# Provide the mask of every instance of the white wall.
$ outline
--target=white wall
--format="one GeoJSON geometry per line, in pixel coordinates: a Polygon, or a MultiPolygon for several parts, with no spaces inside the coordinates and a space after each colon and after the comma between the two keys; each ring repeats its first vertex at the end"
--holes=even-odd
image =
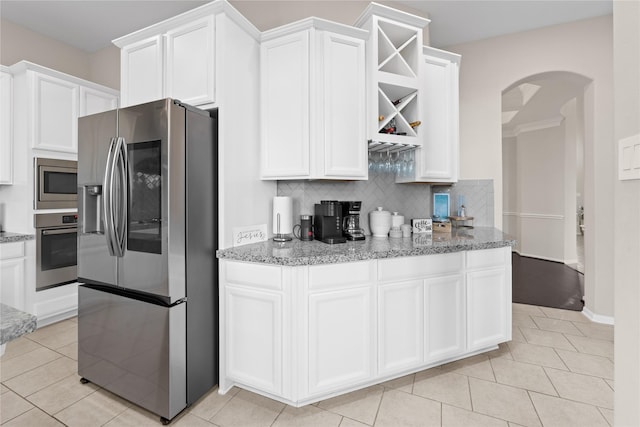
{"type": "Polygon", "coordinates": [[[556,126],[519,133],[509,146],[507,152],[513,164],[507,165],[505,160],[505,178],[515,181],[515,189],[512,183],[505,190],[505,200],[509,221],[514,217],[516,222],[508,226],[519,242],[517,249],[521,255],[562,262],[564,258],[564,201],[565,197],[564,186],[564,123],[556,126]]]}
{"type": "Polygon", "coordinates": [[[598,315],[613,316],[613,238],[610,226],[613,193],[612,189],[614,149],[612,144],[613,128],[613,28],[611,15],[597,18],[448,47],[450,51],[461,54],[463,59],[460,76],[460,179],[493,179],[495,183],[495,199],[496,227],[502,227],[502,161],[501,92],[514,83],[528,76],[551,71],[567,71],[582,75],[594,81],[585,92],[585,110],[590,113],[585,115],[585,189],[586,221],[589,232],[585,235],[586,245],[585,299],[587,308],[598,315]]]}
{"type": "MultiPolygon", "coordinates": [[[[640,426],[640,340],[640,260],[640,180],[622,182],[615,180],[614,185],[615,210],[613,217],[615,244],[614,256],[615,276],[615,390],[615,426],[640,426]]],[[[615,80],[615,141],[640,133],[640,3],[614,1],[614,58],[615,80]]]]}
{"type": "Polygon", "coordinates": [[[564,202],[563,211],[564,220],[563,241],[563,261],[567,264],[577,263],[577,258],[576,242],[578,230],[577,227],[577,201],[576,192],[578,176],[577,159],[577,147],[580,142],[584,124],[579,110],[582,106],[582,101],[574,98],[563,106],[561,113],[564,117],[564,142],[563,146],[564,150],[563,181],[564,202]]]}
{"type": "Polygon", "coordinates": [[[92,54],[48,37],[5,19],[0,19],[0,64],[10,66],[20,61],[25,60],[65,73],[119,90],[120,70],[119,50],[113,46],[92,54]]]}

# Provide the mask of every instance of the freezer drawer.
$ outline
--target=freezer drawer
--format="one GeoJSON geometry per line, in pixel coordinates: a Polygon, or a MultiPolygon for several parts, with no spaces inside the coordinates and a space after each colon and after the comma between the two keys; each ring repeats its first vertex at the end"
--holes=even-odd
{"type": "Polygon", "coordinates": [[[168,307],[104,291],[88,285],[80,285],[79,289],[78,332],[78,374],[84,378],[140,406],[169,420],[186,407],[186,302],[168,307]]]}

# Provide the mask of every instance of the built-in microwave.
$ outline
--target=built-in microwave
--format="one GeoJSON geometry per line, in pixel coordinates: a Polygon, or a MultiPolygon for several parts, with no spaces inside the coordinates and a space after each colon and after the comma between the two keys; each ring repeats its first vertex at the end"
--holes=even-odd
{"type": "Polygon", "coordinates": [[[77,161],[43,158],[35,158],[34,201],[34,209],[77,209],[77,161]]]}

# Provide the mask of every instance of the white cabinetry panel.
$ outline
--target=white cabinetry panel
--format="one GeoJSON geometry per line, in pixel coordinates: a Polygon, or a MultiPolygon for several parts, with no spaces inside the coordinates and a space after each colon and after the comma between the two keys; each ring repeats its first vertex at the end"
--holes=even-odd
{"type": "Polygon", "coordinates": [[[25,278],[26,269],[25,246],[25,242],[12,242],[0,244],[0,302],[20,310],[25,310],[26,276],[25,278]]]}
{"type": "Polygon", "coordinates": [[[161,35],[157,35],[121,48],[121,89],[122,107],[134,105],[163,98],[163,81],[164,77],[163,56],[163,39],[161,35]]]}
{"type": "Polygon", "coordinates": [[[426,346],[425,353],[427,362],[433,362],[455,356],[465,351],[465,297],[463,275],[454,275],[453,276],[441,277],[425,280],[426,346]]]}
{"type": "Polygon", "coordinates": [[[364,60],[364,44],[362,40],[337,34],[325,32],[322,36],[323,48],[323,93],[324,109],[323,113],[325,118],[323,131],[318,134],[319,139],[324,133],[324,152],[322,156],[324,160],[324,176],[348,177],[361,178],[367,174],[367,155],[366,136],[364,124],[366,118],[365,87],[363,80],[365,75],[364,60]]]}
{"type": "Polygon", "coordinates": [[[112,94],[85,87],[80,86],[80,116],[84,116],[98,113],[115,109],[118,107],[118,97],[112,94]]]}
{"type": "Polygon", "coordinates": [[[422,109],[424,116],[428,121],[421,126],[424,137],[422,150],[417,151],[417,160],[418,178],[429,181],[438,182],[456,182],[458,173],[458,65],[459,57],[449,53],[425,47],[423,61],[423,88],[424,94],[421,98],[423,104],[422,109]]]}
{"type": "Polygon", "coordinates": [[[13,100],[12,74],[0,68],[0,184],[11,184],[13,180],[13,108],[12,104],[13,100]]]}
{"type": "Polygon", "coordinates": [[[215,74],[214,63],[214,16],[209,16],[176,28],[166,33],[166,95],[192,105],[202,105],[214,102],[214,78],[215,74]]]}
{"type": "Polygon", "coordinates": [[[78,104],[79,94],[79,86],[75,83],[40,73],[33,73],[34,100],[33,107],[34,132],[33,147],[32,148],[77,153],[77,119],[79,112],[78,104]]]}
{"type": "Polygon", "coordinates": [[[309,89],[310,80],[309,69],[309,32],[301,32],[265,42],[261,45],[261,140],[262,178],[305,176],[310,175],[309,145],[310,141],[309,128],[309,89]]]}
{"type": "Polygon", "coordinates": [[[378,325],[378,344],[379,352],[378,369],[380,375],[389,374],[422,364],[425,334],[424,333],[424,287],[422,279],[406,282],[379,286],[378,296],[379,312],[378,325]]]}
{"type": "Polygon", "coordinates": [[[225,323],[226,327],[226,348],[222,348],[226,353],[227,376],[248,385],[265,391],[278,394],[282,393],[282,297],[276,294],[227,286],[225,299],[226,311],[225,323]]]}
{"type": "Polygon", "coordinates": [[[365,135],[365,42],[366,32],[350,27],[315,18],[311,18],[262,33],[261,54],[261,178],[270,179],[366,179],[368,175],[365,135]]]}
{"type": "Polygon", "coordinates": [[[367,287],[313,294],[309,295],[309,395],[338,388],[370,378],[373,374],[373,360],[375,353],[373,334],[375,316],[372,307],[372,289],[367,287]]]}
{"type": "Polygon", "coordinates": [[[484,348],[509,339],[507,304],[507,299],[506,278],[505,267],[496,269],[468,272],[466,277],[467,291],[467,301],[468,317],[467,321],[468,351],[484,348]]]}

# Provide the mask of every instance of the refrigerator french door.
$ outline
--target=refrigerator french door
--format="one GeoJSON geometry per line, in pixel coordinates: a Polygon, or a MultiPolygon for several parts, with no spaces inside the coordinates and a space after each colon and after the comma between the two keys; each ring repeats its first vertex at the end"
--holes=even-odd
{"type": "Polygon", "coordinates": [[[78,280],[84,284],[79,287],[79,326],[78,371],[83,380],[93,382],[169,420],[217,383],[217,262],[215,258],[217,217],[216,156],[217,112],[204,112],[170,99],[166,99],[85,117],[79,119],[78,180],[78,280]]]}

